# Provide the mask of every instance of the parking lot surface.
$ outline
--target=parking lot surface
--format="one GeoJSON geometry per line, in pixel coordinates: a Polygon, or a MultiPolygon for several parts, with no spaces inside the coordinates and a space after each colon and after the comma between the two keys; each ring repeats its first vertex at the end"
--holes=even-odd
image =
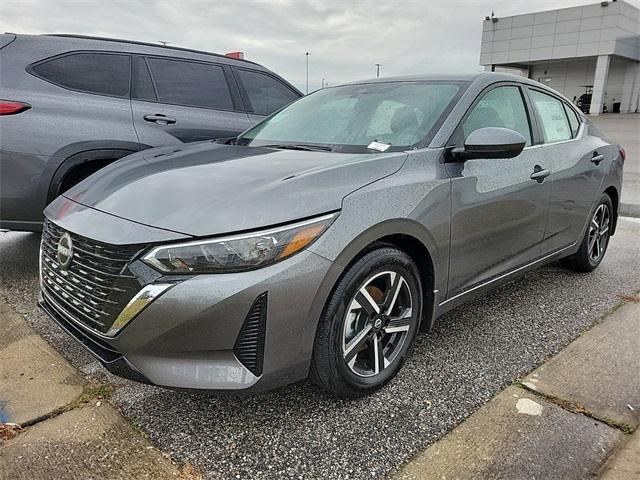
{"type": "MultiPolygon", "coordinates": [[[[414,454],[445,434],[495,394],[565,346],[620,301],[620,295],[640,290],[640,220],[621,219],[603,263],[593,274],[573,274],[554,263],[451,312],[438,321],[432,334],[419,336],[412,356],[395,381],[374,396],[356,401],[335,400],[306,382],[265,394],[249,396],[211,395],[171,391],[110,378],[120,385],[113,402],[163,450],[179,461],[188,461],[198,466],[206,478],[377,478],[392,472],[414,454]]],[[[2,293],[41,335],[83,372],[103,376],[103,369],[34,306],[37,294],[38,234],[0,233],[0,279],[2,293]]]]}

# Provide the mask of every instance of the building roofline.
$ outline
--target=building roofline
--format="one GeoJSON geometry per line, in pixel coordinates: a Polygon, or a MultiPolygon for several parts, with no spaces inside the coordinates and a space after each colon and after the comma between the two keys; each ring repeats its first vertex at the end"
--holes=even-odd
{"type": "MultiPolygon", "coordinates": [[[[495,16],[499,19],[509,18],[540,13],[572,9],[576,8],[580,8],[599,5],[601,6],[602,2],[593,2],[591,3],[586,3],[578,5],[565,7],[555,8],[551,8],[540,10],[530,11],[526,11],[523,13],[519,13],[511,15],[501,16],[495,16]]],[[[609,3],[623,3],[630,6],[635,9],[640,10],[637,6],[625,0],[608,0],[609,3]]],[[[486,20],[486,17],[482,22],[490,22],[492,19],[486,20]]]]}

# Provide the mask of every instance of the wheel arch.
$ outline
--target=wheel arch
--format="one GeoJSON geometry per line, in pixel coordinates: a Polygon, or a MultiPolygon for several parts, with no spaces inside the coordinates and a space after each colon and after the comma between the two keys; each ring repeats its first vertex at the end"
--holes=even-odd
{"type": "Polygon", "coordinates": [[[435,242],[429,231],[419,222],[409,219],[397,219],[384,222],[371,227],[352,240],[338,255],[335,259],[321,286],[312,310],[315,318],[319,319],[329,298],[335,287],[350,266],[371,250],[381,245],[392,245],[406,252],[414,261],[418,267],[423,291],[423,313],[421,321],[421,330],[430,331],[434,323],[437,306],[437,299],[434,293],[438,271],[435,242]]]}
{"type": "MultiPolygon", "coordinates": [[[[47,195],[47,205],[61,193],[60,189],[66,179],[75,170],[91,162],[105,160],[110,160],[114,161],[133,153],[150,147],[136,142],[120,141],[108,141],[84,141],[68,145],[57,151],[53,156],[64,159],[57,167],[50,180],[47,195]]],[[[98,170],[107,165],[102,165],[98,170]]]]}
{"type": "Polygon", "coordinates": [[[611,185],[605,189],[603,193],[607,194],[611,199],[613,210],[613,218],[611,232],[611,236],[613,236],[616,230],[618,217],[619,203],[619,192],[615,186],[611,185]]]}

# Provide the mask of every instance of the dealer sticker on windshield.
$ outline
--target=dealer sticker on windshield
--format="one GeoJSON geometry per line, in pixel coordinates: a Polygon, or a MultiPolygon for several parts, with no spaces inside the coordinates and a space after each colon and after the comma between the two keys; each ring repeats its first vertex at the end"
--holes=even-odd
{"type": "Polygon", "coordinates": [[[378,151],[383,152],[387,150],[391,145],[389,144],[376,141],[372,141],[367,147],[369,149],[377,150],[378,151]]]}

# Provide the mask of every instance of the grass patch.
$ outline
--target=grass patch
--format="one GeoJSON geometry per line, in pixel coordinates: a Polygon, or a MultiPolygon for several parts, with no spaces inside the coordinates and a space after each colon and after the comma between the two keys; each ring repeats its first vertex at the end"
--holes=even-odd
{"type": "Polygon", "coordinates": [[[85,386],[82,393],[72,401],[51,414],[49,418],[56,416],[74,409],[82,407],[91,403],[97,403],[101,401],[109,400],[112,396],[115,390],[115,386],[107,383],[98,383],[94,382],[85,386]]]}
{"type": "Polygon", "coordinates": [[[84,389],[82,393],[69,405],[74,405],[70,408],[75,408],[82,405],[96,401],[107,400],[111,398],[116,388],[111,384],[88,384],[84,389]]]}

